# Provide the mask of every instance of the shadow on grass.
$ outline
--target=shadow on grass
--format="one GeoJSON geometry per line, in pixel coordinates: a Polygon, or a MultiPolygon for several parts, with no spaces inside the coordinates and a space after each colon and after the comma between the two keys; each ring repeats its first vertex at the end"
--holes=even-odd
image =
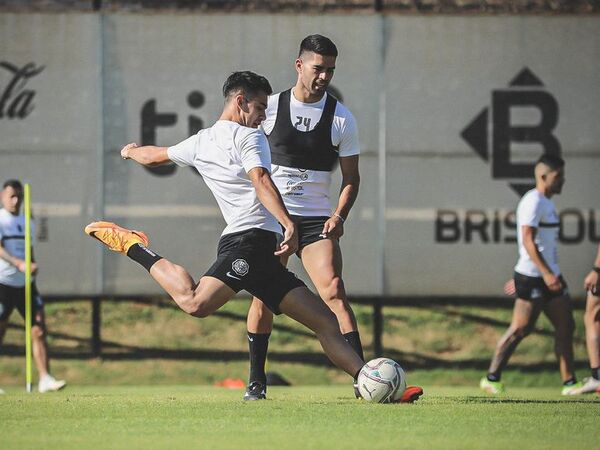
{"type": "Polygon", "coordinates": [[[589,404],[590,400],[577,399],[565,397],[562,399],[550,399],[546,400],[536,399],[529,399],[507,398],[483,396],[466,396],[457,401],[456,397],[451,398],[454,403],[466,403],[489,404],[558,404],[563,405],[567,402],[570,403],[589,404]]]}
{"type": "MultiPolygon", "coordinates": [[[[113,341],[102,340],[101,344],[102,350],[100,359],[111,361],[131,361],[151,359],[207,361],[247,361],[248,353],[244,351],[181,349],[173,349],[161,347],[145,347],[128,345],[113,341]]],[[[482,371],[488,370],[490,358],[452,359],[443,359],[415,352],[403,352],[390,348],[383,348],[383,354],[401,362],[406,370],[432,369],[446,369],[453,370],[474,369],[482,371]]],[[[53,359],[73,360],[94,358],[89,339],[51,331],[49,335],[53,338],[71,342],[75,346],[53,346],[50,350],[53,359]]],[[[268,353],[271,361],[303,364],[328,367],[333,365],[322,352],[280,352],[273,349],[268,353]]],[[[444,308],[444,313],[449,316],[458,317],[465,321],[499,327],[507,327],[510,323],[474,314],[459,312],[453,309],[444,308]]],[[[537,372],[557,369],[557,363],[553,361],[536,363],[510,363],[511,368],[526,372],[537,372]]],[[[274,323],[274,329],[302,338],[315,338],[312,332],[274,323]]],[[[0,355],[21,356],[25,351],[23,345],[1,345],[0,355]]],[[[155,299],[142,299],[135,302],[166,309],[178,309],[173,303],[155,299]]],[[[225,311],[218,311],[213,315],[228,320],[246,322],[246,315],[225,311]]],[[[583,360],[575,362],[575,369],[588,369],[588,362],[583,360]]],[[[532,333],[552,337],[552,331],[537,329],[532,333]]],[[[19,329],[23,327],[9,323],[9,328],[19,329]]],[[[584,340],[576,340],[575,344],[580,344],[584,340]]]]}
{"type": "MultiPolygon", "coordinates": [[[[248,361],[248,355],[246,351],[175,349],[156,347],[142,347],[126,345],[110,341],[103,341],[101,359],[108,361],[137,361],[149,359],[177,360],[186,361],[248,361]]],[[[404,368],[410,371],[414,370],[441,369],[456,370],[473,369],[484,371],[489,367],[489,359],[476,359],[446,360],[427,356],[417,353],[400,352],[385,348],[384,354],[393,359],[401,361],[404,368]]],[[[276,351],[269,351],[269,359],[273,362],[298,363],[320,367],[334,367],[324,353],[316,352],[280,352],[276,351]]],[[[70,338],[81,343],[77,348],[58,346],[52,346],[51,355],[53,359],[71,360],[94,359],[86,339],[76,338],[70,338]]],[[[511,369],[532,373],[557,370],[557,362],[542,362],[540,363],[510,363],[511,369]]],[[[23,346],[13,345],[5,345],[0,350],[0,355],[21,356],[26,352],[23,346]]],[[[575,361],[575,368],[579,370],[588,368],[588,361],[575,361]]],[[[69,338],[63,335],[55,335],[62,339],[69,338]]]]}

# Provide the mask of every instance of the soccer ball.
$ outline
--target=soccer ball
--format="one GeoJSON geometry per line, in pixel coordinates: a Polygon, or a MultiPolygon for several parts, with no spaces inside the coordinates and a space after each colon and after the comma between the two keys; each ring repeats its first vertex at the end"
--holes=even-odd
{"type": "Polygon", "coordinates": [[[405,374],[401,366],[396,362],[388,358],[378,358],[370,361],[365,364],[360,371],[357,379],[359,392],[366,401],[377,403],[388,403],[396,401],[400,399],[406,388],[406,379],[405,374]]]}

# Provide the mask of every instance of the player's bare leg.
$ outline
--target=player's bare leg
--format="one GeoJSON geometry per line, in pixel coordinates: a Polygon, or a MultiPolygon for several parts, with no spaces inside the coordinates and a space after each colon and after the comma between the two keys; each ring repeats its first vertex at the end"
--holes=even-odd
{"type": "Polygon", "coordinates": [[[220,280],[216,278],[208,276],[203,276],[197,286],[185,268],[173,263],[166,259],[162,258],[151,266],[149,273],[162,288],[166,291],[182,310],[191,315],[197,317],[206,317],[216,311],[235,295],[235,291],[233,290],[220,280]]]}
{"type": "Polygon", "coordinates": [[[36,314],[34,325],[31,327],[32,347],[33,358],[35,362],[39,377],[38,389],[41,393],[57,391],[65,387],[67,383],[63,380],[56,380],[50,373],[50,368],[46,335],[45,317],[43,310],[39,310],[36,314]]]}
{"type": "Polygon", "coordinates": [[[496,375],[498,382],[501,373],[516,348],[523,338],[530,334],[533,329],[542,308],[535,302],[520,299],[516,299],[513,310],[512,320],[510,326],[498,342],[488,371],[488,375],[496,375]]]}
{"type": "Polygon", "coordinates": [[[576,394],[587,394],[596,392],[600,393],[600,296],[588,292],[586,303],[586,310],[584,315],[584,319],[586,336],[586,344],[591,370],[591,376],[584,379],[583,385],[569,393],[576,394]]]}
{"type": "Polygon", "coordinates": [[[586,334],[586,345],[591,368],[596,368],[600,367],[600,296],[593,295],[588,293],[586,304],[586,309],[584,319],[586,334]]]}
{"type": "Polygon", "coordinates": [[[364,363],[341,334],[334,314],[325,306],[323,302],[306,287],[298,287],[287,293],[280,305],[281,312],[312,330],[317,336],[326,354],[334,364],[353,377],[357,375],[364,363]]]}
{"type": "Polygon", "coordinates": [[[215,278],[206,276],[196,285],[190,274],[182,267],[158,255],[151,250],[147,248],[149,241],[145,233],[139,231],[127,229],[110,222],[101,221],[89,224],[85,229],[85,233],[100,241],[110,249],[126,255],[147,269],[151,276],[169,294],[182,310],[195,317],[206,317],[221,307],[236,293],[221,281],[215,278]]]}
{"type": "Polygon", "coordinates": [[[571,302],[568,297],[556,297],[551,299],[545,304],[544,311],[546,315],[554,326],[555,332],[555,351],[559,364],[560,372],[563,383],[564,382],[574,379],[575,375],[573,363],[573,335],[575,327],[575,323],[573,318],[571,302]]]}
{"type": "Polygon", "coordinates": [[[248,332],[256,334],[267,334],[271,332],[273,327],[273,313],[266,307],[262,301],[255,297],[253,297],[248,313],[247,322],[247,328],[248,332]]]}
{"type": "Polygon", "coordinates": [[[42,378],[49,374],[49,370],[48,351],[47,347],[44,316],[40,310],[36,316],[36,323],[31,327],[32,349],[33,356],[40,378],[42,378]]]}
{"type": "Polygon", "coordinates": [[[342,269],[343,265],[342,256],[338,241],[333,239],[324,239],[313,243],[303,248],[301,254],[302,263],[315,286],[320,296],[336,316],[342,333],[346,333],[358,330],[356,320],[353,312],[347,300],[344,284],[342,278],[342,269]]]}

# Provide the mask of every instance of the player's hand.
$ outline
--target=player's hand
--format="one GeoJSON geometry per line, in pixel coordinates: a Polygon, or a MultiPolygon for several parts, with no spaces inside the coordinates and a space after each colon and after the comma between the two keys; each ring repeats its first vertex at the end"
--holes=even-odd
{"type": "Polygon", "coordinates": [[[554,274],[550,272],[543,275],[543,279],[550,291],[555,292],[559,292],[562,288],[563,287],[561,282],[559,278],[554,274]]]}
{"type": "Polygon", "coordinates": [[[15,265],[17,269],[21,272],[25,272],[26,270],[26,261],[24,260],[17,260],[16,264],[15,265]]]}
{"type": "Polygon", "coordinates": [[[280,244],[280,249],[274,252],[275,256],[282,256],[284,257],[289,256],[297,251],[299,246],[298,241],[297,227],[292,223],[287,227],[285,227],[284,235],[283,240],[280,244]]]}
{"type": "MultiPolygon", "coordinates": [[[[24,273],[26,270],[26,261],[24,260],[18,260],[16,266],[19,271],[24,273]]],[[[31,264],[31,274],[34,275],[38,272],[38,267],[37,263],[33,262],[31,264]]]]}
{"type": "Polygon", "coordinates": [[[588,291],[594,295],[600,295],[600,275],[595,270],[591,270],[584,280],[584,288],[588,291]]]}
{"type": "Polygon", "coordinates": [[[129,143],[122,148],[120,153],[122,158],[126,160],[126,159],[130,159],[131,157],[129,153],[131,149],[138,147],[139,146],[135,143],[129,143]]]}
{"type": "Polygon", "coordinates": [[[338,239],[342,237],[344,233],[344,226],[343,222],[340,218],[336,216],[331,216],[325,223],[321,235],[326,238],[331,238],[338,239]]]}
{"type": "Polygon", "coordinates": [[[514,281],[514,279],[510,279],[504,284],[503,291],[506,295],[511,296],[512,296],[516,293],[516,289],[514,281]]]}

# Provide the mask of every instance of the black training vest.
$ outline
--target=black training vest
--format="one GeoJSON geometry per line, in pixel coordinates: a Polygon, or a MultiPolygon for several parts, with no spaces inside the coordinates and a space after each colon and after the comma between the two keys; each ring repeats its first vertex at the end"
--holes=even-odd
{"type": "Polygon", "coordinates": [[[297,130],[292,124],[290,117],[290,101],[291,89],[280,93],[278,101],[277,117],[273,129],[268,137],[270,147],[272,163],[288,167],[324,171],[332,171],[338,159],[338,148],[331,143],[331,132],[337,99],[328,93],[324,108],[319,122],[313,130],[305,132],[297,130]]]}

